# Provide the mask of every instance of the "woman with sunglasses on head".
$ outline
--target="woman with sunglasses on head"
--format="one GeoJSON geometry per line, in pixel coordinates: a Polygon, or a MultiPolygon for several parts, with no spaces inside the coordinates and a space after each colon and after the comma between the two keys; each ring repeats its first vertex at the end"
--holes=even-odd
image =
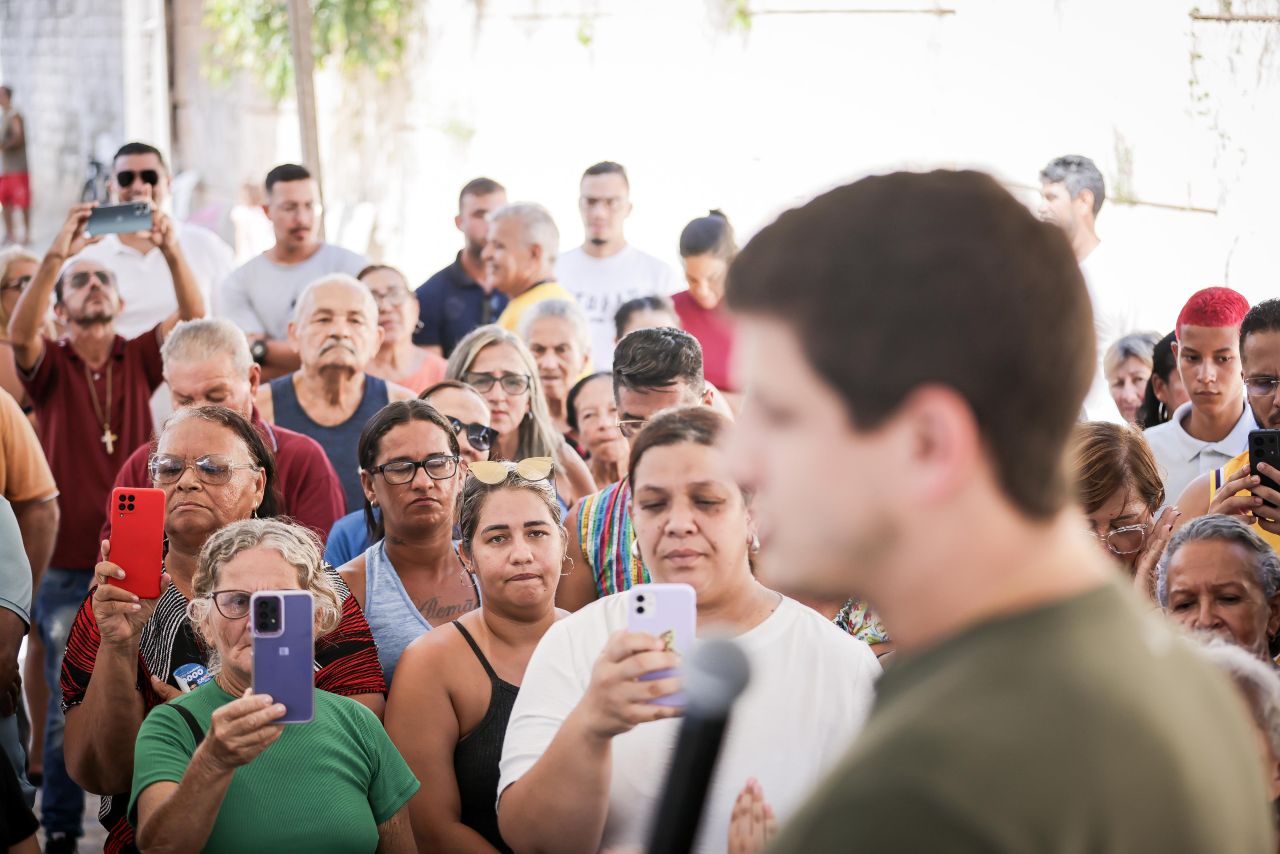
{"type": "Polygon", "coordinates": [[[366,372],[419,393],[444,377],[446,362],[442,357],[414,345],[411,338],[419,326],[419,303],[402,273],[394,267],[377,264],[365,267],[356,277],[370,289],[378,308],[378,322],[384,333],[383,341],[378,351],[366,367],[366,372]]]}
{"type": "MultiPolygon", "coordinates": [[[[167,700],[208,681],[209,648],[198,638],[188,614],[199,556],[208,539],[227,525],[254,517],[275,517],[279,510],[274,460],[256,429],[239,414],[220,406],[181,409],[167,421],[157,440],[149,468],[153,485],[165,492],[164,530],[167,544],[160,596],[153,600],[141,599],[107,581],[126,577],[123,568],[111,562],[110,540],[102,544],[103,559],[95,569],[95,587],[73,620],[62,672],[63,705],[66,709],[65,756],[70,775],[87,790],[110,796],[101,818],[109,833],[107,850],[127,850],[134,843],[125,812],[131,782],[134,741],[145,714],[167,700]]],[[[316,688],[356,699],[381,715],[385,686],[370,630],[357,604],[335,572],[328,570],[343,601],[339,626],[315,646],[316,688]]]]}
{"type": "MultiPolygon", "coordinates": [[[[733,480],[726,440],[730,421],[704,406],[667,410],[653,417],[633,441],[629,464],[636,543],[655,583],[688,583],[696,594],[697,633],[733,633],[751,663],[751,682],[733,708],[733,720],[714,772],[695,852],[725,852],[734,805],[740,797],[766,799],[780,823],[795,812],[815,782],[840,759],[838,746],[850,743],[872,701],[872,683],[881,670],[868,646],[841,632],[815,611],[760,585],[751,569],[755,538],[747,497],[733,480]]],[[[680,659],[651,634],[627,631],[631,591],[593,602],[549,627],[531,658],[504,737],[497,818],[505,841],[516,851],[577,852],[645,845],[679,730],[679,707],[652,702],[681,690],[679,674],[641,681],[643,675],[678,667],[680,659]]]]}
{"type": "Polygon", "coordinates": [[[1177,524],[1179,511],[1171,506],[1159,512],[1165,498],[1163,483],[1153,455],[1141,433],[1133,427],[1106,422],[1086,422],[1076,425],[1070,449],[1070,464],[1074,477],[1077,500],[1086,517],[1089,532],[1096,538],[1101,548],[1120,563],[1143,595],[1155,601],[1155,568],[1177,524]]]}
{"type": "Polygon", "coordinates": [[[491,414],[491,426],[499,433],[490,457],[496,460],[520,460],[550,456],[555,462],[555,486],[562,503],[570,507],[580,498],[595,491],[596,487],[586,464],[558,431],[549,414],[537,365],[525,344],[518,336],[496,325],[478,327],[461,340],[449,358],[447,377],[472,385],[485,399],[491,414]]]}
{"type": "Polygon", "coordinates": [[[363,608],[378,647],[378,655],[387,683],[391,684],[396,665],[405,648],[420,635],[479,606],[479,591],[464,572],[453,545],[454,510],[461,481],[459,442],[451,424],[429,404],[419,399],[389,403],[366,423],[358,444],[361,483],[366,496],[365,516],[372,544],[359,556],[338,570],[363,608]]]}
{"type": "Polygon", "coordinates": [[[560,506],[548,481],[550,460],[478,463],[464,484],[459,505],[460,555],[481,589],[482,606],[414,643],[403,653],[400,679],[388,700],[387,730],[418,778],[433,781],[410,802],[410,815],[420,851],[479,852],[510,851],[498,831],[494,802],[506,724],[529,659],[543,634],[562,613],[553,604],[566,546],[560,506]]]}

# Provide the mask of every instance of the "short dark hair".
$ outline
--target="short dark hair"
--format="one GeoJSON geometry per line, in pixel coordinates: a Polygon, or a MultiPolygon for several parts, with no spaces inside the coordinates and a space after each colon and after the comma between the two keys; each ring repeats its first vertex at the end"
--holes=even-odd
{"type": "Polygon", "coordinates": [[[112,159],[113,167],[116,160],[123,156],[128,156],[152,154],[157,157],[162,168],[167,171],[168,169],[165,159],[159,149],[149,144],[135,141],[127,143],[119,148],[112,159]]]}
{"type": "Polygon", "coordinates": [[[726,215],[718,210],[711,210],[707,216],[697,218],[687,224],[680,235],[679,244],[680,257],[686,258],[709,254],[730,263],[738,252],[732,227],[726,215]]]}
{"type": "Polygon", "coordinates": [[[655,295],[637,297],[625,302],[620,306],[615,314],[615,334],[617,338],[621,339],[628,323],[633,315],[642,311],[663,311],[678,319],[678,315],[671,299],[665,296],[655,295]]]}
{"type": "Polygon", "coordinates": [[[694,393],[701,395],[705,389],[702,347],[698,340],[687,332],[667,327],[636,330],[624,337],[615,348],[613,367],[613,383],[615,395],[620,388],[639,391],[670,387],[681,381],[685,382],[694,393]]]}
{"type": "Polygon", "coordinates": [[[1244,343],[1247,336],[1254,333],[1263,332],[1280,331],[1280,299],[1270,299],[1261,302],[1249,309],[1240,324],[1240,349],[1243,354],[1244,343]]]}
{"type": "Polygon", "coordinates": [[[459,210],[461,207],[463,198],[469,195],[479,197],[499,192],[506,193],[505,187],[495,180],[485,177],[478,177],[468,182],[459,193],[459,210]]]}
{"type": "Polygon", "coordinates": [[[287,163],[275,167],[268,172],[265,181],[265,191],[269,196],[275,184],[307,180],[311,179],[312,175],[303,165],[287,163]]]}
{"type": "Polygon", "coordinates": [[[1071,198],[1076,199],[1083,190],[1089,190],[1093,195],[1092,210],[1095,215],[1099,212],[1105,197],[1105,182],[1101,172],[1090,158],[1079,155],[1065,155],[1050,162],[1040,173],[1041,181],[1047,183],[1061,183],[1065,185],[1071,198]]]}
{"type": "MultiPolygon", "coordinates": [[[[460,447],[451,423],[428,402],[418,399],[389,402],[366,422],[358,440],[357,453],[360,469],[368,474],[375,465],[382,438],[393,428],[414,421],[428,422],[436,425],[445,433],[451,453],[455,456],[460,455],[460,447]]],[[[374,515],[371,504],[366,497],[364,501],[364,517],[371,542],[382,540],[385,534],[382,519],[374,515]]]]}
{"type": "Polygon", "coordinates": [[[840,395],[854,430],[874,430],[888,420],[916,388],[929,383],[953,388],[969,405],[1003,492],[1027,516],[1043,520],[1060,510],[1069,498],[1064,452],[1095,369],[1096,337],[1087,290],[1073,253],[1061,229],[1038,219],[988,175],[970,171],[937,171],[924,174],[898,173],[868,178],[832,191],[782,215],[742,249],[728,276],[728,297],[733,310],[780,319],[794,330],[814,371],[840,395]]]}
{"type": "Polygon", "coordinates": [[[589,176],[612,174],[619,175],[629,190],[629,179],[625,168],[619,163],[612,161],[601,161],[587,168],[582,175],[584,179],[589,176]]]}
{"type": "MultiPolygon", "coordinates": [[[[1148,381],[1143,400],[1136,414],[1136,422],[1139,428],[1144,430],[1170,420],[1172,413],[1167,411],[1156,395],[1154,382],[1148,381]]],[[[1152,378],[1159,377],[1161,381],[1167,384],[1176,366],[1176,361],[1173,355],[1172,346],[1176,337],[1174,332],[1170,332],[1156,343],[1152,352],[1152,378]]]]}
{"type": "Polygon", "coordinates": [[[577,414],[577,400],[582,390],[593,381],[612,377],[611,373],[607,371],[599,371],[591,374],[577,381],[567,395],[565,405],[566,421],[571,429],[576,433],[579,429],[577,414]]]}

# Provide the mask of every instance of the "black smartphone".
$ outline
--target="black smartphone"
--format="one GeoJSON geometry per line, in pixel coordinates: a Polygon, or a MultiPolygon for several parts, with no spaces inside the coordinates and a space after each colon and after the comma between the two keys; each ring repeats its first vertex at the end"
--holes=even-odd
{"type": "Polygon", "coordinates": [[[102,206],[93,209],[86,224],[85,233],[93,237],[109,234],[128,233],[148,231],[152,228],[151,204],[144,202],[102,206]]]}
{"type": "Polygon", "coordinates": [[[1261,429],[1252,431],[1249,435],[1249,461],[1251,474],[1260,478],[1260,485],[1280,492],[1280,484],[1258,470],[1258,464],[1263,462],[1280,471],[1280,429],[1261,429]]]}

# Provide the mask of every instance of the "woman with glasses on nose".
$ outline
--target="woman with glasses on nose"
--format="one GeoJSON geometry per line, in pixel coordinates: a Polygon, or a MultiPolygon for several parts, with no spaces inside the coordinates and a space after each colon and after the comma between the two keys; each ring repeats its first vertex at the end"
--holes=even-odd
{"type": "Polygon", "coordinates": [[[425,401],[415,400],[389,403],[366,424],[358,444],[362,486],[366,495],[365,518],[373,545],[339,570],[364,610],[378,648],[378,657],[389,686],[402,652],[415,638],[480,606],[480,594],[472,578],[465,573],[453,546],[454,509],[461,480],[459,442],[451,423],[425,401]]]}
{"type": "MultiPolygon", "coordinates": [[[[39,267],[40,259],[35,255],[15,245],[0,252],[0,386],[25,407],[29,404],[27,392],[18,377],[8,334],[8,324],[19,298],[31,281],[39,267]]],[[[59,337],[51,321],[47,321],[42,334],[55,340],[59,337]]]]}
{"type": "Polygon", "coordinates": [[[582,497],[596,491],[596,486],[587,465],[560,434],[550,416],[537,366],[528,348],[518,336],[496,325],[476,328],[461,341],[450,356],[447,378],[464,382],[477,390],[489,405],[492,427],[499,432],[491,454],[492,459],[516,461],[550,456],[555,462],[555,486],[561,500],[568,508],[582,497]]]}
{"type": "MultiPolygon", "coordinates": [[[[197,636],[187,609],[195,595],[193,582],[201,549],[216,532],[237,521],[278,515],[279,501],[275,488],[275,462],[258,432],[239,414],[221,407],[201,407],[176,411],[160,433],[149,467],[153,485],[165,491],[164,528],[167,545],[160,597],[145,601],[106,581],[125,577],[125,570],[110,561],[110,540],[102,543],[103,560],[95,567],[96,585],[72,623],[62,674],[63,703],[67,711],[64,750],[69,774],[87,790],[109,796],[101,821],[109,831],[108,850],[134,844],[126,813],[133,769],[133,745],[143,719],[155,706],[209,681],[209,649],[197,636]]],[[[380,714],[384,703],[385,684],[367,623],[342,581],[328,569],[341,600],[341,618],[336,628],[315,646],[316,688],[356,699],[380,714]]]]}
{"type": "Polygon", "coordinates": [[[413,344],[412,335],[422,325],[419,321],[419,304],[402,273],[393,267],[382,265],[369,265],[356,277],[368,287],[378,307],[378,322],[384,333],[383,341],[377,353],[365,368],[368,373],[419,393],[443,378],[447,362],[443,358],[413,344]]]}
{"type": "Polygon", "coordinates": [[[1086,422],[1076,426],[1070,452],[1071,465],[1078,501],[1087,519],[1088,529],[1107,553],[1120,562],[1141,592],[1150,599],[1155,599],[1155,569],[1179,517],[1178,509],[1168,507],[1156,516],[1166,497],[1161,477],[1153,455],[1141,433],[1129,426],[1103,422],[1086,422]]]}

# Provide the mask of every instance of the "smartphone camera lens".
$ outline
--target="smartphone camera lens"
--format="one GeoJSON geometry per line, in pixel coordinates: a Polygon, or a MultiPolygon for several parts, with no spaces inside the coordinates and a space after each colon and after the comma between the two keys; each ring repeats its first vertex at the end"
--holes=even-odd
{"type": "Polygon", "coordinates": [[[119,505],[119,510],[123,512],[126,508],[126,507],[125,503],[121,502],[119,505]]]}
{"type": "Polygon", "coordinates": [[[644,606],[640,605],[642,606],[637,606],[636,611],[639,614],[644,614],[645,610],[644,606]]]}
{"type": "Polygon", "coordinates": [[[644,602],[645,598],[644,594],[640,594],[636,596],[636,601],[639,602],[644,602]]]}
{"type": "Polygon", "coordinates": [[[135,500],[135,496],[133,495],[128,495],[127,497],[127,501],[130,502],[134,502],[135,500]]]}
{"type": "Polygon", "coordinates": [[[277,599],[261,599],[256,603],[255,624],[259,632],[273,632],[279,628],[279,604],[277,599]]]}
{"type": "Polygon", "coordinates": [[[134,511],[134,504],[131,503],[127,505],[127,509],[130,511],[134,511]]]}

